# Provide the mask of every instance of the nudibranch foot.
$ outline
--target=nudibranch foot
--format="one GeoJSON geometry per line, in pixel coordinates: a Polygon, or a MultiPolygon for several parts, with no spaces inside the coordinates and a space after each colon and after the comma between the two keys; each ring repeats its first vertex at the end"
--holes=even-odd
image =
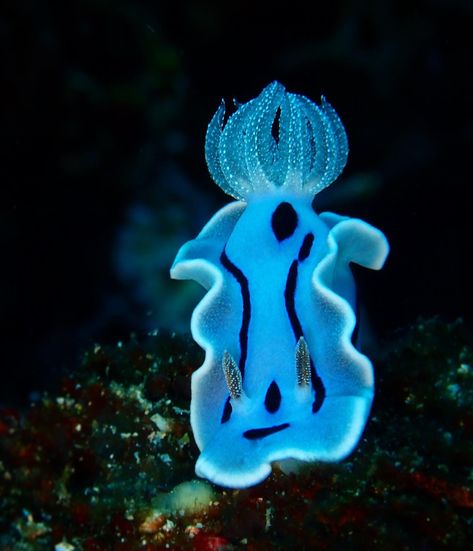
{"type": "Polygon", "coordinates": [[[213,179],[226,191],[238,199],[215,214],[198,236],[181,247],[170,273],[175,279],[194,279],[208,291],[194,310],[191,322],[192,336],[206,352],[204,364],[192,375],[191,425],[200,453],[195,473],[220,485],[233,488],[244,488],[262,481],[271,471],[271,463],[291,458],[303,461],[339,461],[348,455],[358,443],[370,411],[375,387],[371,361],[355,347],[357,296],[350,263],[380,270],[390,249],[382,232],[362,221],[329,213],[316,214],[312,206],[313,195],[336,179],[345,165],[348,148],[345,132],[338,116],[324,99],[319,106],[298,95],[288,93],[277,81],[265,88],[258,98],[240,106],[224,125],[224,104],[220,106],[208,129],[205,153],[213,179]]]}

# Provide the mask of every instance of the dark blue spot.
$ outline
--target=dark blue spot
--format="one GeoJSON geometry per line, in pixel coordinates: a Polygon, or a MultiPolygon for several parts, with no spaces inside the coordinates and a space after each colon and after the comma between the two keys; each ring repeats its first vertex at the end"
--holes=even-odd
{"type": "Polygon", "coordinates": [[[281,202],[273,213],[271,222],[274,235],[280,242],[290,237],[294,233],[298,223],[298,216],[295,210],[289,202],[281,202]]]}
{"type": "Polygon", "coordinates": [[[266,394],[265,401],[264,403],[267,411],[270,413],[275,413],[279,409],[281,401],[281,395],[280,390],[276,382],[274,380],[270,385],[266,394]]]}
{"type": "Polygon", "coordinates": [[[230,397],[228,397],[225,403],[225,404],[222,416],[221,421],[222,424],[226,422],[230,419],[232,412],[232,406],[230,402],[230,397]]]}

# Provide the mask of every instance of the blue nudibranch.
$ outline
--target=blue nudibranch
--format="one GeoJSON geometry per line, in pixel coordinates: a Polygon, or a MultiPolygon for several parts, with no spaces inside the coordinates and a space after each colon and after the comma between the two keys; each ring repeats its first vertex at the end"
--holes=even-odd
{"type": "Polygon", "coordinates": [[[323,97],[320,106],[300,95],[287,92],[282,84],[273,81],[258,97],[240,106],[226,122],[223,101],[210,123],[206,137],[206,158],[212,178],[228,194],[237,199],[215,214],[196,238],[181,246],[170,272],[174,279],[194,279],[208,291],[194,311],[191,322],[193,338],[206,352],[204,364],[192,375],[191,425],[201,453],[196,464],[196,474],[229,488],[244,488],[260,482],[271,472],[271,462],[292,458],[304,461],[338,461],[354,450],[366,423],[373,398],[374,380],[372,364],[356,347],[356,291],[349,263],[380,270],[390,249],[383,233],[363,221],[327,212],[316,214],[312,206],[313,196],[333,182],[346,165],[348,146],[344,128],[334,109],[323,97]]]}

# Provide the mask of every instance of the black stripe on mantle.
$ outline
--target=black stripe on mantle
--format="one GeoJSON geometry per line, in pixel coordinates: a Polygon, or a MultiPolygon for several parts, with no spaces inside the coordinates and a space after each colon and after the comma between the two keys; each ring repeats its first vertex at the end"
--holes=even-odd
{"type": "MultiPolygon", "coordinates": [[[[313,234],[310,233],[305,236],[299,252],[298,259],[294,260],[291,265],[288,273],[284,295],[287,313],[297,343],[303,335],[302,327],[295,308],[295,294],[297,286],[298,270],[300,262],[304,261],[309,256],[314,238],[313,234]]],[[[325,388],[322,380],[317,374],[312,357],[310,357],[311,377],[312,385],[315,391],[315,399],[312,405],[312,412],[315,413],[320,410],[324,401],[326,394],[325,388]]]]}
{"type": "Polygon", "coordinates": [[[239,334],[240,348],[240,353],[239,368],[241,373],[242,379],[244,378],[245,368],[247,358],[248,342],[248,332],[251,315],[251,304],[248,280],[241,270],[231,261],[224,250],[219,258],[223,266],[232,274],[239,284],[241,292],[243,309],[242,316],[242,322],[239,334]]]}

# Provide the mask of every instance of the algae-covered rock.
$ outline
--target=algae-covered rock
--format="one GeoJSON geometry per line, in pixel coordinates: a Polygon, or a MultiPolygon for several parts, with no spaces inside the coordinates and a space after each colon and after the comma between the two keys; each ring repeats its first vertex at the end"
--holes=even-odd
{"type": "Polygon", "coordinates": [[[243,491],[229,491],[195,479],[194,465],[197,454],[189,424],[190,375],[202,360],[202,354],[189,339],[156,333],[112,347],[98,346],[86,353],[80,368],[64,380],[58,393],[45,396],[24,413],[4,409],[0,414],[0,550],[77,550],[176,549],[219,550],[232,549],[273,550],[293,548],[308,549],[400,549],[465,548],[472,537],[473,497],[472,485],[473,445],[473,356],[471,336],[460,321],[449,325],[436,319],[419,322],[395,335],[383,345],[383,356],[376,362],[377,388],[373,413],[359,449],[346,461],[330,465],[316,464],[304,469],[277,470],[265,483],[243,491]]]}

